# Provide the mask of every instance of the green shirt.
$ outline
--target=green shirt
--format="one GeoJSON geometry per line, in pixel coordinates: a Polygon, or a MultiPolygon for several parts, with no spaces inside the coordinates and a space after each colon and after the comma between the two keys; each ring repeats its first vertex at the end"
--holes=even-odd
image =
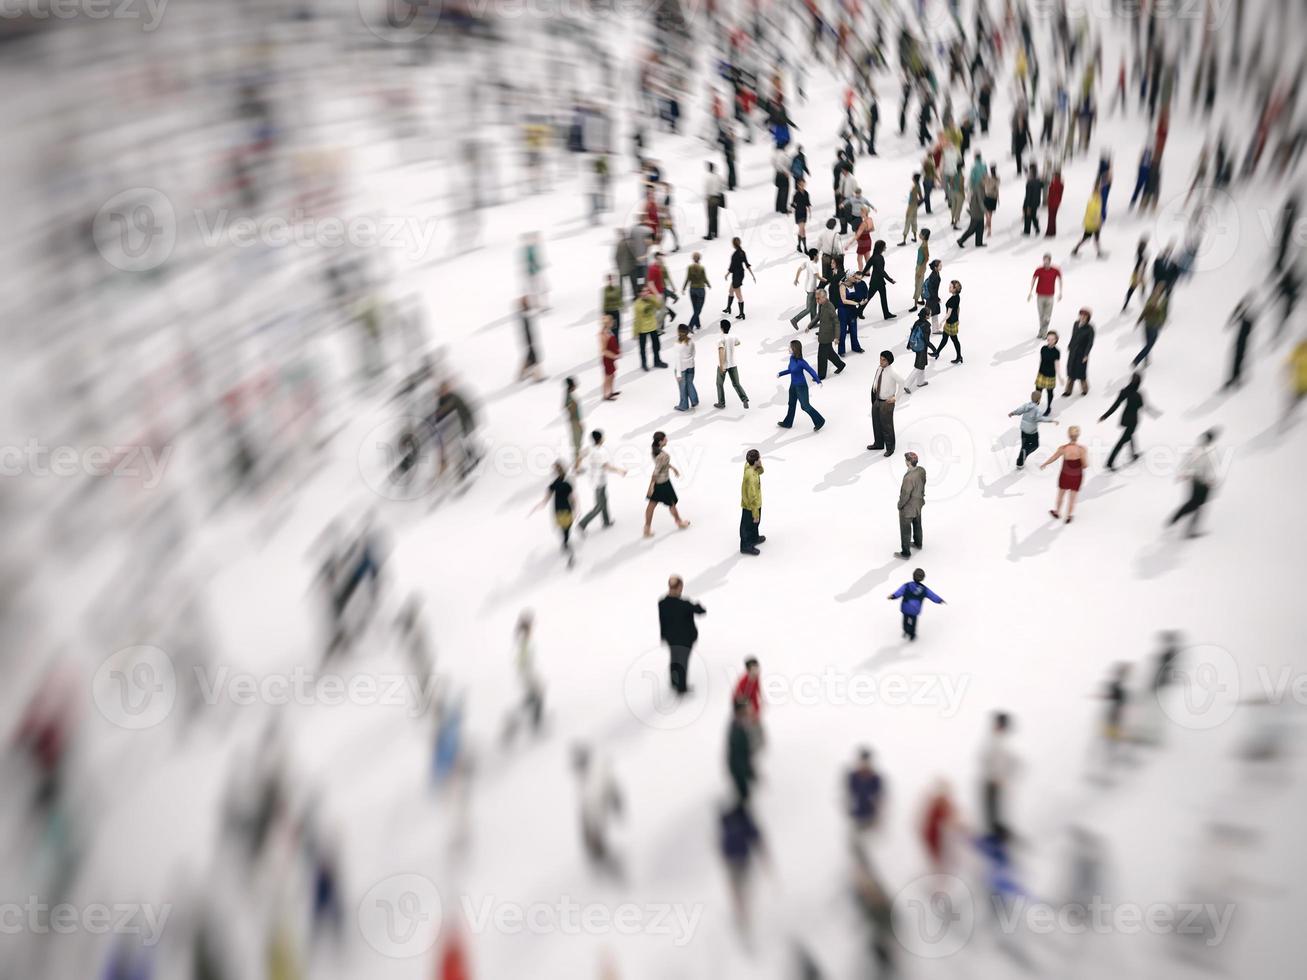
{"type": "Polygon", "coordinates": [[[692,288],[706,288],[708,284],[706,273],[702,265],[698,263],[692,263],[687,270],[685,281],[686,285],[692,288]]]}
{"type": "Polygon", "coordinates": [[[603,312],[612,312],[621,309],[622,290],[621,286],[615,284],[610,286],[605,286],[602,292],[602,308],[603,312]]]}
{"type": "Polygon", "coordinates": [[[659,299],[642,296],[634,302],[634,329],[637,334],[651,333],[657,330],[658,324],[658,312],[661,305],[659,299]]]}
{"type": "Polygon", "coordinates": [[[760,513],[762,503],[760,479],[762,470],[746,463],[743,475],[741,494],[741,505],[742,509],[751,511],[756,516],[760,513]]]}

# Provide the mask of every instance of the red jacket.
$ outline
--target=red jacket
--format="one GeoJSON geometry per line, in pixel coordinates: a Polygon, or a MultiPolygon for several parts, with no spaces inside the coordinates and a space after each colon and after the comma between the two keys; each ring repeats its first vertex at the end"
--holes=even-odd
{"type": "Polygon", "coordinates": [[[760,715],[762,701],[761,697],[760,678],[753,678],[746,672],[739,680],[735,688],[733,697],[736,702],[743,700],[750,704],[751,712],[756,716],[760,715]]]}

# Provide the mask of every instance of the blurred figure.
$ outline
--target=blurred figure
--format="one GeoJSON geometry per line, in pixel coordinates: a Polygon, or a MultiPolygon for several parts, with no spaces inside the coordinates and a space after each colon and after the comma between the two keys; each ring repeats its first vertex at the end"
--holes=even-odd
{"type": "Polygon", "coordinates": [[[869,748],[863,747],[858,750],[857,761],[846,776],[846,805],[856,836],[873,829],[877,824],[880,813],[883,784],[882,775],[874,768],[872,752],[869,748]]]}
{"type": "Polygon", "coordinates": [[[726,869],[737,929],[746,943],[752,939],[751,896],[751,885],[757,863],[767,861],[767,852],[762,835],[747,805],[741,800],[723,809],[720,816],[720,847],[726,869]]]}
{"type": "Polygon", "coordinates": [[[747,728],[752,749],[756,752],[763,746],[765,740],[761,722],[762,693],[761,686],[761,669],[758,659],[751,656],[744,661],[745,672],[737,681],[733,695],[733,702],[737,704],[743,701],[747,706],[747,728]]]}
{"type": "Polygon", "coordinates": [[[743,804],[748,802],[752,785],[756,779],[753,757],[755,749],[751,728],[751,708],[747,699],[737,698],[733,703],[733,715],[728,729],[727,746],[727,768],[734,788],[737,801],[743,804]]]}
{"type": "Polygon", "coordinates": [[[1199,530],[1199,522],[1202,511],[1218,479],[1214,443],[1218,434],[1218,429],[1209,429],[1201,435],[1198,444],[1190,452],[1181,469],[1180,478],[1189,480],[1189,497],[1167,522],[1168,528],[1188,517],[1189,523],[1185,536],[1190,539],[1205,533],[1199,530]]]}
{"type": "Polygon", "coordinates": [[[621,816],[623,811],[623,797],[604,760],[596,758],[589,746],[579,745],[573,749],[573,767],[579,781],[582,842],[591,867],[599,874],[620,880],[623,876],[622,863],[614,851],[610,839],[610,827],[613,819],[621,816]]]}
{"type": "Polygon", "coordinates": [[[532,733],[538,735],[542,726],[544,701],[544,688],[536,668],[533,634],[534,619],[532,611],[524,610],[519,616],[515,629],[515,665],[522,691],[522,701],[519,707],[509,713],[502,739],[506,744],[514,741],[520,724],[524,721],[529,725],[532,733]]]}
{"type": "Polygon", "coordinates": [[[1006,819],[1009,789],[1019,765],[1009,746],[1011,723],[1010,716],[1005,712],[1000,711],[993,714],[990,733],[983,748],[981,760],[982,780],[982,807],[984,815],[986,835],[1001,844],[1008,842],[1013,835],[1006,819]]]}
{"type": "Polygon", "coordinates": [[[856,904],[868,929],[871,958],[876,964],[875,977],[893,976],[895,972],[894,951],[897,945],[893,919],[894,909],[891,897],[886,890],[863,847],[856,845],[852,847],[853,863],[853,887],[856,904]]]}
{"type": "Polygon", "coordinates": [[[952,874],[955,866],[954,841],[963,830],[956,805],[952,798],[950,786],[946,780],[938,779],[928,794],[921,820],[920,831],[932,874],[952,874]]]}

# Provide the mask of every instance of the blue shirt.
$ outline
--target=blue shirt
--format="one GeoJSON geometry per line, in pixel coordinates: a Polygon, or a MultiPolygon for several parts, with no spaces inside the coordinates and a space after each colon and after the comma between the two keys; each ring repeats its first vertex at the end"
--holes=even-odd
{"type": "Polygon", "coordinates": [[[923,599],[929,599],[938,604],[944,601],[923,584],[914,581],[904,583],[890,598],[902,598],[901,607],[901,613],[914,616],[920,613],[923,599]]]}
{"type": "Polygon", "coordinates": [[[778,377],[789,375],[791,386],[806,386],[807,382],[804,376],[805,372],[812,377],[814,381],[819,381],[818,375],[810,365],[804,359],[791,356],[786,369],[778,373],[778,377]]]}

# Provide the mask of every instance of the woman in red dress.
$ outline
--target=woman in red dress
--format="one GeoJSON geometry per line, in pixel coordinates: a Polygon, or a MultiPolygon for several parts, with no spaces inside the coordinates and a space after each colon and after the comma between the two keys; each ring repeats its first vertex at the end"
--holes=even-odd
{"type": "Polygon", "coordinates": [[[1053,172],[1047,191],[1047,214],[1046,237],[1056,237],[1056,220],[1064,192],[1064,184],[1059,168],[1053,172]]]}
{"type": "Polygon", "coordinates": [[[1060,458],[1064,461],[1059,476],[1055,508],[1048,513],[1055,519],[1060,519],[1064,496],[1067,500],[1066,523],[1071,523],[1076,499],[1081,486],[1084,471],[1087,465],[1087,451],[1078,442],[1080,431],[1079,427],[1073,426],[1068,429],[1069,442],[1059,447],[1053,455],[1040,466],[1041,470],[1060,458]]]}
{"type": "Polygon", "coordinates": [[[621,393],[613,390],[618,358],[621,353],[614,320],[611,315],[604,315],[599,340],[603,377],[602,384],[603,400],[612,401],[621,393]]]}
{"type": "Polygon", "coordinates": [[[858,269],[866,266],[873,246],[872,235],[875,226],[868,205],[861,208],[860,222],[856,230],[857,243],[856,248],[858,264],[858,269]]]}

